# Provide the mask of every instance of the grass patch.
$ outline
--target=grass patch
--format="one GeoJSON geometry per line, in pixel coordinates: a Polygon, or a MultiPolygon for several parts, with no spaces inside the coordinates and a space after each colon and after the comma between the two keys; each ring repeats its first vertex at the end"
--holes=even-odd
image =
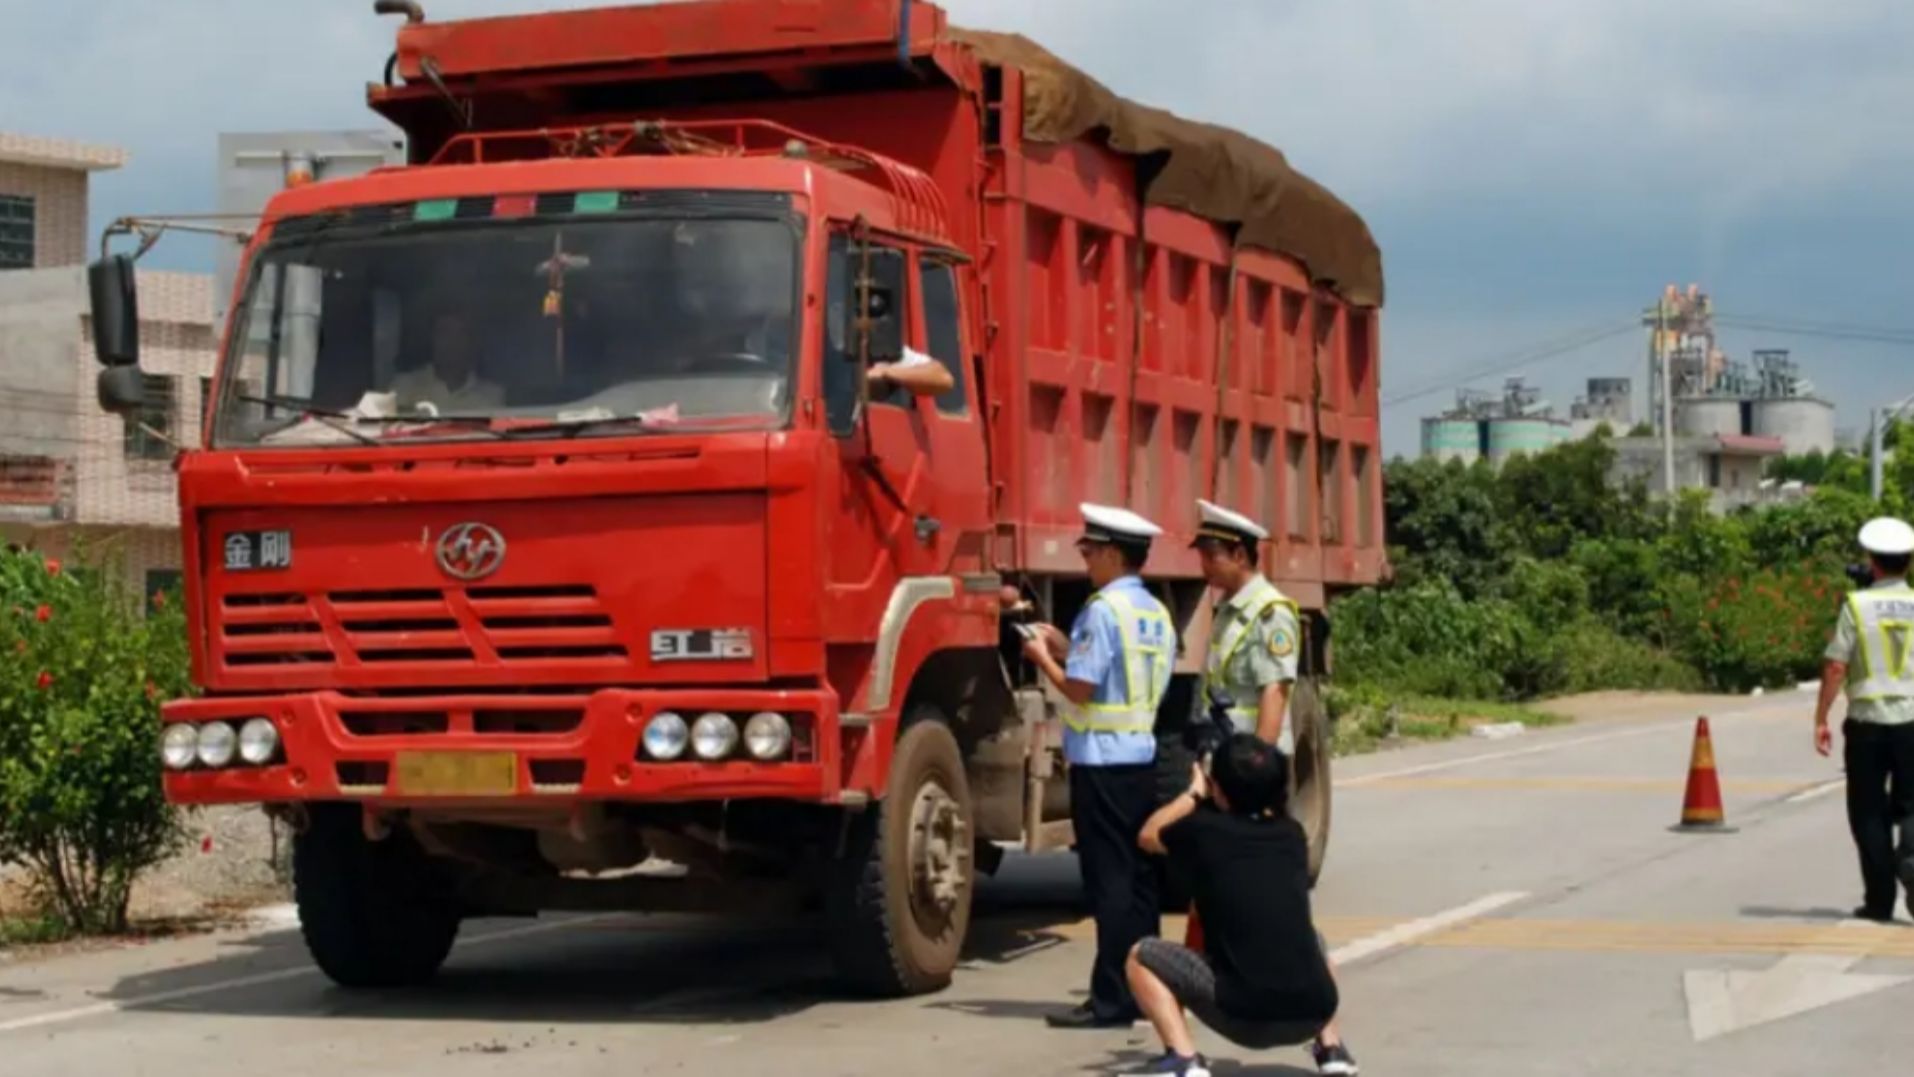
{"type": "Polygon", "coordinates": [[[74,933],[68,925],[58,917],[32,914],[0,916],[0,948],[49,944],[65,941],[73,937],[74,933]]]}
{"type": "Polygon", "coordinates": [[[1424,695],[1391,693],[1375,689],[1334,687],[1327,698],[1333,723],[1332,753],[1341,756],[1373,752],[1387,743],[1444,740],[1467,734],[1476,725],[1516,722],[1535,728],[1565,723],[1567,719],[1534,705],[1444,698],[1424,695]]]}

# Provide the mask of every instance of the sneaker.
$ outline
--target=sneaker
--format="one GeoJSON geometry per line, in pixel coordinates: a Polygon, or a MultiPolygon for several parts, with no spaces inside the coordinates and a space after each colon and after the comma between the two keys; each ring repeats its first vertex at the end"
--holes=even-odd
{"type": "Polygon", "coordinates": [[[1358,1065],[1345,1045],[1340,1043],[1328,1047],[1319,1040],[1312,1043],[1312,1051],[1319,1073],[1331,1077],[1356,1077],[1359,1073],[1358,1065]]]}
{"type": "Polygon", "coordinates": [[[1206,1061],[1201,1055],[1186,1057],[1168,1051],[1144,1068],[1128,1072],[1124,1077],[1213,1077],[1206,1061]]]}

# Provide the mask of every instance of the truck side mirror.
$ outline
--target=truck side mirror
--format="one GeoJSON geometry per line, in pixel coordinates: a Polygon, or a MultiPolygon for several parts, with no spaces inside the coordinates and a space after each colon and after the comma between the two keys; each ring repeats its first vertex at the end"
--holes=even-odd
{"type": "Polygon", "coordinates": [[[110,368],[123,367],[136,369],[138,361],[138,322],[137,293],[133,258],[124,254],[107,256],[89,266],[88,273],[92,328],[96,357],[100,363],[110,368]]]}
{"type": "Polygon", "coordinates": [[[108,413],[124,415],[137,412],[144,406],[145,380],[139,368],[133,365],[112,365],[101,371],[96,378],[96,392],[99,404],[108,413]]]}

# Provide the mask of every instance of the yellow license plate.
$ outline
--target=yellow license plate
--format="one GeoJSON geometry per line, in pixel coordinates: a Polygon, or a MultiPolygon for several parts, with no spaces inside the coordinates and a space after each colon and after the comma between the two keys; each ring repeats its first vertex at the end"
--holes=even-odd
{"type": "Polygon", "coordinates": [[[509,796],[517,793],[518,759],[514,752],[474,752],[416,751],[398,753],[396,760],[396,794],[403,796],[509,796]]]}

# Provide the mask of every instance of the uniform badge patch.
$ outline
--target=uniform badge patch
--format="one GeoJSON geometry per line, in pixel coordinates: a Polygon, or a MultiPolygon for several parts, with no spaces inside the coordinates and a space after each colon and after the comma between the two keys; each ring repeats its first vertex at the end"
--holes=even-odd
{"type": "Polygon", "coordinates": [[[1269,649],[1271,654],[1278,658],[1286,658],[1293,654],[1295,649],[1295,641],[1293,636],[1287,629],[1279,628],[1271,633],[1269,639],[1269,649]]]}

